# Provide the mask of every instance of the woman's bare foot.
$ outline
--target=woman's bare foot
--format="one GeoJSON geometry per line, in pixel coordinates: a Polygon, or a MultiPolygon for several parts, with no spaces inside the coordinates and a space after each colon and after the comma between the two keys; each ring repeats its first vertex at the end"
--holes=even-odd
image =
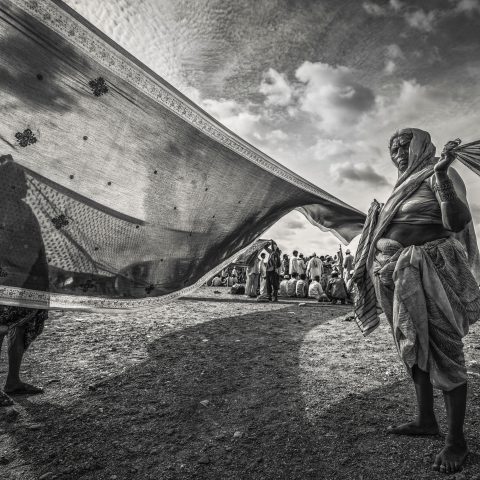
{"type": "Polygon", "coordinates": [[[23,382],[19,382],[15,384],[6,384],[4,390],[5,393],[9,395],[31,395],[40,394],[44,392],[43,388],[39,387],[23,382]]]}
{"type": "Polygon", "coordinates": [[[465,439],[450,440],[447,438],[445,446],[436,457],[432,468],[443,473],[453,473],[461,470],[463,464],[468,454],[468,448],[465,439]]]}
{"type": "Polygon", "coordinates": [[[415,435],[419,436],[424,435],[439,435],[440,433],[438,425],[436,421],[425,423],[417,420],[410,422],[406,423],[396,426],[391,426],[387,428],[387,433],[399,435],[415,435]]]}

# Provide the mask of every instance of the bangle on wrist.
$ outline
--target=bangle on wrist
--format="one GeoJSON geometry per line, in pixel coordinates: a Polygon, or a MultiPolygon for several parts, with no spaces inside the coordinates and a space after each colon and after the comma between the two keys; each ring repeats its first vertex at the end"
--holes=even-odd
{"type": "Polygon", "coordinates": [[[434,189],[438,194],[442,202],[454,200],[458,198],[453,183],[450,178],[441,181],[435,184],[434,189]]]}

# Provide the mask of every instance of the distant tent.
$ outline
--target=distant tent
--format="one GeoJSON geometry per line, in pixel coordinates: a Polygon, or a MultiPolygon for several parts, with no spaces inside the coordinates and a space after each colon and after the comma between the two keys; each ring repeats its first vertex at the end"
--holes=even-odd
{"type": "Polygon", "coordinates": [[[249,249],[233,260],[232,264],[239,267],[247,267],[253,263],[253,262],[260,254],[270,242],[270,240],[259,239],[255,241],[249,249]]]}

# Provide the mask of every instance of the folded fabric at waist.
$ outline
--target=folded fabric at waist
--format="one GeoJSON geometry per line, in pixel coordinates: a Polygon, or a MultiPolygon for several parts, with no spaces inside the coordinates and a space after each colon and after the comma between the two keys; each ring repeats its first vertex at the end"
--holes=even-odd
{"type": "MultiPolygon", "coordinates": [[[[381,238],[377,240],[375,247],[376,249],[376,253],[380,253],[384,255],[394,255],[397,251],[408,247],[395,240],[388,238],[381,238]]],[[[415,245],[418,247],[428,249],[437,247],[440,244],[447,241],[451,241],[452,237],[444,237],[429,241],[419,245],[415,245]]]]}

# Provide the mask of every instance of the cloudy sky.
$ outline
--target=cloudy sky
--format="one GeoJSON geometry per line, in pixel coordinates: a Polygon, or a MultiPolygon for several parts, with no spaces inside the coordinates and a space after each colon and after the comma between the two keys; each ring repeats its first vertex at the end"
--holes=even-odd
{"type": "MultiPolygon", "coordinates": [[[[397,128],[409,126],[430,131],[438,152],[447,140],[459,137],[465,142],[480,139],[480,36],[477,31],[480,20],[480,0],[386,0],[380,1],[336,0],[110,0],[66,0],[71,7],[236,133],[283,164],[322,188],[365,212],[373,198],[385,201],[397,176],[385,147],[390,136],[397,128]]],[[[305,253],[334,253],[339,243],[332,235],[323,233],[308,223],[300,213],[292,211],[265,234],[277,239],[283,250],[299,249],[305,253]]],[[[458,167],[466,183],[478,230],[480,225],[480,180],[464,168],[458,167]]]]}

